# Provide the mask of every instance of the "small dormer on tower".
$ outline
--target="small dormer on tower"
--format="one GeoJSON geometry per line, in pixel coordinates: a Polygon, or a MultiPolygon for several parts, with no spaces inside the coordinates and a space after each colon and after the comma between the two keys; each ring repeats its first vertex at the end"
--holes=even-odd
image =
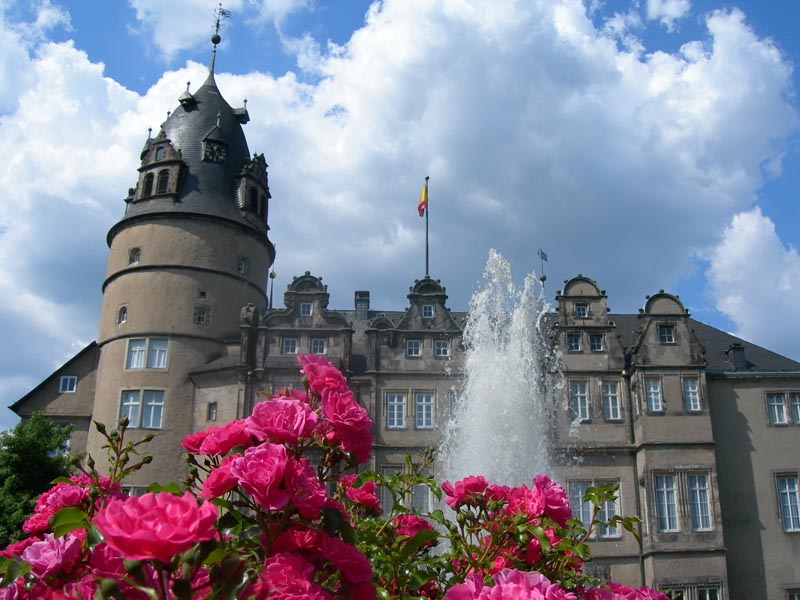
{"type": "Polygon", "coordinates": [[[169,197],[176,199],[186,165],[182,156],[182,152],[174,147],[162,128],[156,138],[148,138],[140,155],[141,163],[139,170],[139,178],[136,187],[125,201],[134,203],[153,199],[169,197]]]}
{"type": "Polygon", "coordinates": [[[270,194],[268,183],[267,163],[263,154],[253,154],[253,158],[246,162],[239,176],[237,186],[237,195],[239,207],[243,213],[251,214],[264,223],[268,223],[268,214],[270,194]]]}

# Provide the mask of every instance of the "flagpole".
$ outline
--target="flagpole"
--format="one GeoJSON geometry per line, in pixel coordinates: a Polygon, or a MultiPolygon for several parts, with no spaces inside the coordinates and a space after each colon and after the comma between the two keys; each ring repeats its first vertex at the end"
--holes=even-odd
{"type": "Polygon", "coordinates": [[[425,176],[426,203],[425,210],[426,225],[425,238],[425,277],[428,278],[429,276],[429,210],[429,205],[428,184],[429,176],[425,176]]]}

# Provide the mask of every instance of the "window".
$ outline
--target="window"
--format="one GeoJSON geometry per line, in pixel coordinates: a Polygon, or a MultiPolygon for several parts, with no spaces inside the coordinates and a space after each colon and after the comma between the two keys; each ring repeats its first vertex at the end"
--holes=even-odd
{"type": "Polygon", "coordinates": [[[163,194],[167,193],[168,188],[169,174],[169,170],[162,170],[158,173],[157,184],[157,194],[163,194]]]}
{"type": "Polygon", "coordinates": [[[430,509],[431,492],[429,486],[422,484],[412,486],[411,491],[409,507],[414,514],[427,513],[430,509]]]}
{"type": "Polygon", "coordinates": [[[194,309],[194,324],[201,326],[209,326],[211,317],[211,311],[210,307],[197,305],[194,309]]]}
{"type": "Polygon", "coordinates": [[[433,429],[433,410],[434,406],[433,395],[432,393],[417,393],[415,396],[415,425],[417,429],[433,429]]]}
{"type": "Polygon", "coordinates": [[[159,338],[135,338],[128,341],[128,350],[126,360],[126,369],[167,369],[167,360],[168,340],[159,338]]]}
{"type": "Polygon", "coordinates": [[[671,600],[688,600],[688,596],[686,592],[686,588],[682,586],[667,586],[662,588],[662,590],[667,597],[671,600]]]}
{"type": "Polygon", "coordinates": [[[258,190],[254,187],[249,189],[248,196],[248,204],[247,208],[254,212],[258,212],[258,203],[259,205],[258,190]]]}
{"type": "Polygon", "coordinates": [[[246,258],[240,256],[237,258],[236,265],[237,272],[241,275],[247,275],[249,271],[249,264],[246,258]]]}
{"type": "Polygon", "coordinates": [[[704,586],[702,587],[698,587],[697,594],[697,600],[720,600],[720,590],[719,586],[710,587],[704,586]]]}
{"type": "Polygon", "coordinates": [[[449,356],[449,340],[434,340],[434,355],[437,357],[445,357],[449,356]]]}
{"type": "Polygon", "coordinates": [[[432,305],[422,305],[422,317],[425,318],[433,318],[434,314],[434,306],[432,305]]]}
{"type": "Polygon", "coordinates": [[[128,417],[130,428],[160,429],[162,425],[162,420],[164,404],[164,390],[123,390],[121,397],[119,418],[128,417]]]}
{"type": "Polygon", "coordinates": [[[387,429],[400,429],[405,427],[405,406],[406,398],[404,394],[398,393],[388,393],[386,405],[386,425],[387,429]]]}
{"type": "Polygon", "coordinates": [[[164,158],[165,154],[165,150],[163,146],[161,147],[156,148],[155,155],[155,160],[161,160],[164,158]]]}
{"type": "Polygon", "coordinates": [[[661,385],[660,378],[655,378],[651,377],[645,379],[645,388],[647,407],[647,412],[660,412],[664,411],[661,392],[661,385]]]}
{"type": "Polygon", "coordinates": [[[138,486],[122,485],[119,490],[124,494],[128,496],[141,496],[147,493],[147,487],[143,486],[138,486]]]}
{"type": "Polygon", "coordinates": [[[783,425],[788,424],[785,403],[783,394],[776,394],[767,394],[767,402],[770,424],[777,425],[783,425]]]}
{"type": "Polygon", "coordinates": [[[605,420],[610,421],[616,421],[621,419],[618,386],[618,382],[614,381],[610,382],[602,382],[602,392],[604,416],[605,420]]]}
{"type": "Polygon", "coordinates": [[[589,406],[588,387],[586,382],[572,382],[570,388],[571,406],[573,414],[573,419],[582,422],[589,420],[589,406]]]}
{"type": "Polygon", "coordinates": [[[321,355],[326,355],[326,338],[312,338],[310,346],[311,352],[312,354],[321,355]]]}
{"type": "Polygon", "coordinates": [[[590,350],[593,352],[599,352],[603,350],[603,338],[602,334],[590,334],[590,350]]]}
{"type": "Polygon", "coordinates": [[[143,188],[142,197],[152,196],[153,190],[154,177],[153,173],[148,173],[145,177],[143,181],[143,188]]]}
{"type": "Polygon", "coordinates": [[[454,416],[458,410],[459,404],[459,400],[458,393],[456,389],[451,387],[449,391],[449,401],[450,415],[454,416]]]}
{"type": "MultiPolygon", "coordinates": [[[[381,507],[383,511],[383,515],[386,516],[391,513],[394,507],[394,499],[388,486],[380,486],[381,500],[381,507]]],[[[385,465],[381,467],[381,474],[385,477],[390,477],[402,474],[402,467],[398,466],[389,466],[385,465]]]]}
{"type": "Polygon", "coordinates": [[[693,377],[691,378],[683,378],[683,393],[685,410],[689,412],[697,412],[701,410],[700,400],[698,386],[698,379],[693,377]]]}
{"type": "Polygon", "coordinates": [[[675,344],[675,330],[673,325],[659,325],[658,328],[659,336],[659,340],[661,344],[675,344]]]}
{"type": "Polygon", "coordinates": [[[798,478],[796,474],[790,475],[779,475],[777,478],[777,485],[780,511],[783,529],[786,532],[800,532],[800,500],[798,494],[798,478]]]}
{"type": "Polygon", "coordinates": [[[126,322],[128,317],[128,311],[126,305],[119,308],[117,315],[117,325],[120,325],[126,322]]]}
{"type": "Polygon", "coordinates": [[[312,312],[312,303],[301,303],[300,306],[300,310],[299,312],[300,316],[311,316],[312,312]]]}
{"type": "Polygon", "coordinates": [[[578,318],[583,319],[588,317],[588,304],[575,304],[575,317],[578,318]]]}
{"type": "Polygon", "coordinates": [[[721,586],[718,584],[700,584],[702,585],[693,584],[689,585],[685,584],[680,584],[676,585],[661,585],[661,591],[671,600],[721,600],[721,586]]]}
{"type": "Polygon", "coordinates": [[[789,400],[791,416],[792,420],[795,425],[800,425],[800,393],[790,393],[789,396],[789,400]]]}
{"type": "Polygon", "coordinates": [[[213,422],[217,421],[218,415],[218,406],[217,402],[210,402],[207,406],[207,422],[213,422]]]}
{"type": "Polygon", "coordinates": [[[571,352],[575,352],[580,351],[580,334],[574,333],[567,333],[567,350],[571,352]]]}
{"type": "Polygon", "coordinates": [[[677,512],[676,487],[675,475],[657,475],[655,478],[655,494],[656,504],[657,526],[659,532],[675,532],[679,531],[677,512]]]}
{"type": "Polygon", "coordinates": [[[66,393],[73,394],[76,392],[77,382],[77,376],[66,375],[60,377],[59,382],[59,393],[63,394],[66,393]]]}
{"type": "MultiPolygon", "coordinates": [[[[614,501],[608,501],[601,506],[598,514],[598,518],[606,523],[615,517],[618,513],[618,509],[617,505],[619,498],[618,494],[614,501]]],[[[621,533],[618,526],[605,524],[600,526],[597,533],[599,539],[615,539],[621,537],[621,533]]],[[[599,481],[595,484],[599,487],[606,486],[619,487],[619,482],[615,481],[599,481]]]]}
{"type": "Polygon", "coordinates": [[[133,265],[139,263],[141,256],[141,251],[139,247],[134,247],[129,250],[129,265],[133,265]]]}
{"type": "Polygon", "coordinates": [[[421,342],[418,340],[406,340],[406,357],[421,357],[421,342]]]}
{"type": "MultiPolygon", "coordinates": [[[[569,503],[574,517],[582,522],[583,526],[587,529],[591,526],[593,507],[592,502],[585,502],[584,497],[590,487],[598,487],[605,485],[618,486],[618,482],[600,481],[595,482],[589,480],[585,481],[569,481],[569,503]]],[[[617,501],[607,502],[599,510],[597,518],[602,521],[608,521],[618,514],[617,501]]],[[[598,539],[612,539],[620,537],[619,527],[603,525],[597,528],[595,534],[598,539]]]]}
{"type": "Polygon", "coordinates": [[[281,350],[282,354],[297,354],[297,338],[283,338],[282,343],[281,350]]]}
{"type": "Polygon", "coordinates": [[[687,482],[692,531],[708,531],[712,530],[710,516],[710,501],[707,475],[703,474],[691,474],[687,476],[687,482]]]}
{"type": "Polygon", "coordinates": [[[789,589],[791,590],[787,590],[787,600],[800,600],[800,589],[789,589]]]}

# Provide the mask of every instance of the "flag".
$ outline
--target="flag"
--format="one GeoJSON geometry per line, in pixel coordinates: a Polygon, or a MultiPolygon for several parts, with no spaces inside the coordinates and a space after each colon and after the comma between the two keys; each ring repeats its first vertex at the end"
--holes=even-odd
{"type": "Polygon", "coordinates": [[[548,257],[547,254],[540,249],[538,252],[538,254],[541,260],[545,262],[548,261],[548,257]]]}
{"type": "Polygon", "coordinates": [[[423,217],[427,209],[428,199],[428,187],[427,178],[422,190],[418,206],[419,217],[423,217]]]}

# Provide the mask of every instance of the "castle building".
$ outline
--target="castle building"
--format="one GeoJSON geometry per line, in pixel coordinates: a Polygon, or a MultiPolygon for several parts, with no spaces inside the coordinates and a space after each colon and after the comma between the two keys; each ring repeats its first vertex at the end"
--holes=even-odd
{"type": "MultiPolygon", "coordinates": [[[[450,312],[442,283],[427,276],[411,285],[405,311],[379,311],[371,307],[369,291],[355,291],[353,309],[333,310],[322,278],[307,272],[289,283],[280,309],[268,305],[265,282],[276,252],[268,237],[269,188],[264,154],[250,154],[242,127],[250,119],[246,108],[231,108],[215,84],[213,54],[208,78],[193,94],[186,90],[156,136],[145,140],[136,187],[128,191],[123,218],[108,231],[109,252],[98,338],[11,407],[23,419],[37,411],[75,427],[70,447],[77,453],[91,453],[102,466],[102,442],[90,423],[94,420],[110,425],[127,416],[131,442],[157,432],[148,450],[156,459],[130,481],[132,494],[153,481],[179,480],[185,472],[180,443],[187,433],[247,416],[263,395],[298,384],[297,354],[321,354],[346,373],[358,399],[373,417],[375,446],[370,468],[388,473],[405,469],[405,456],[436,446],[458,400],[462,380],[464,313],[450,312]]],[[[556,312],[546,315],[553,342],[562,354],[567,409],[555,415],[556,478],[568,490],[574,514],[585,521],[591,517],[581,498],[588,487],[605,482],[620,486],[618,502],[606,506],[603,516],[640,514],[642,545],[620,528],[601,527],[591,540],[594,572],[608,579],[663,589],[680,600],[800,600],[800,364],[692,319],[678,298],[662,291],[648,297],[639,314],[610,314],[605,291],[581,274],[567,282],[556,297],[556,312]]],[[[408,501],[425,508],[430,499],[421,490],[408,501]]]]}

